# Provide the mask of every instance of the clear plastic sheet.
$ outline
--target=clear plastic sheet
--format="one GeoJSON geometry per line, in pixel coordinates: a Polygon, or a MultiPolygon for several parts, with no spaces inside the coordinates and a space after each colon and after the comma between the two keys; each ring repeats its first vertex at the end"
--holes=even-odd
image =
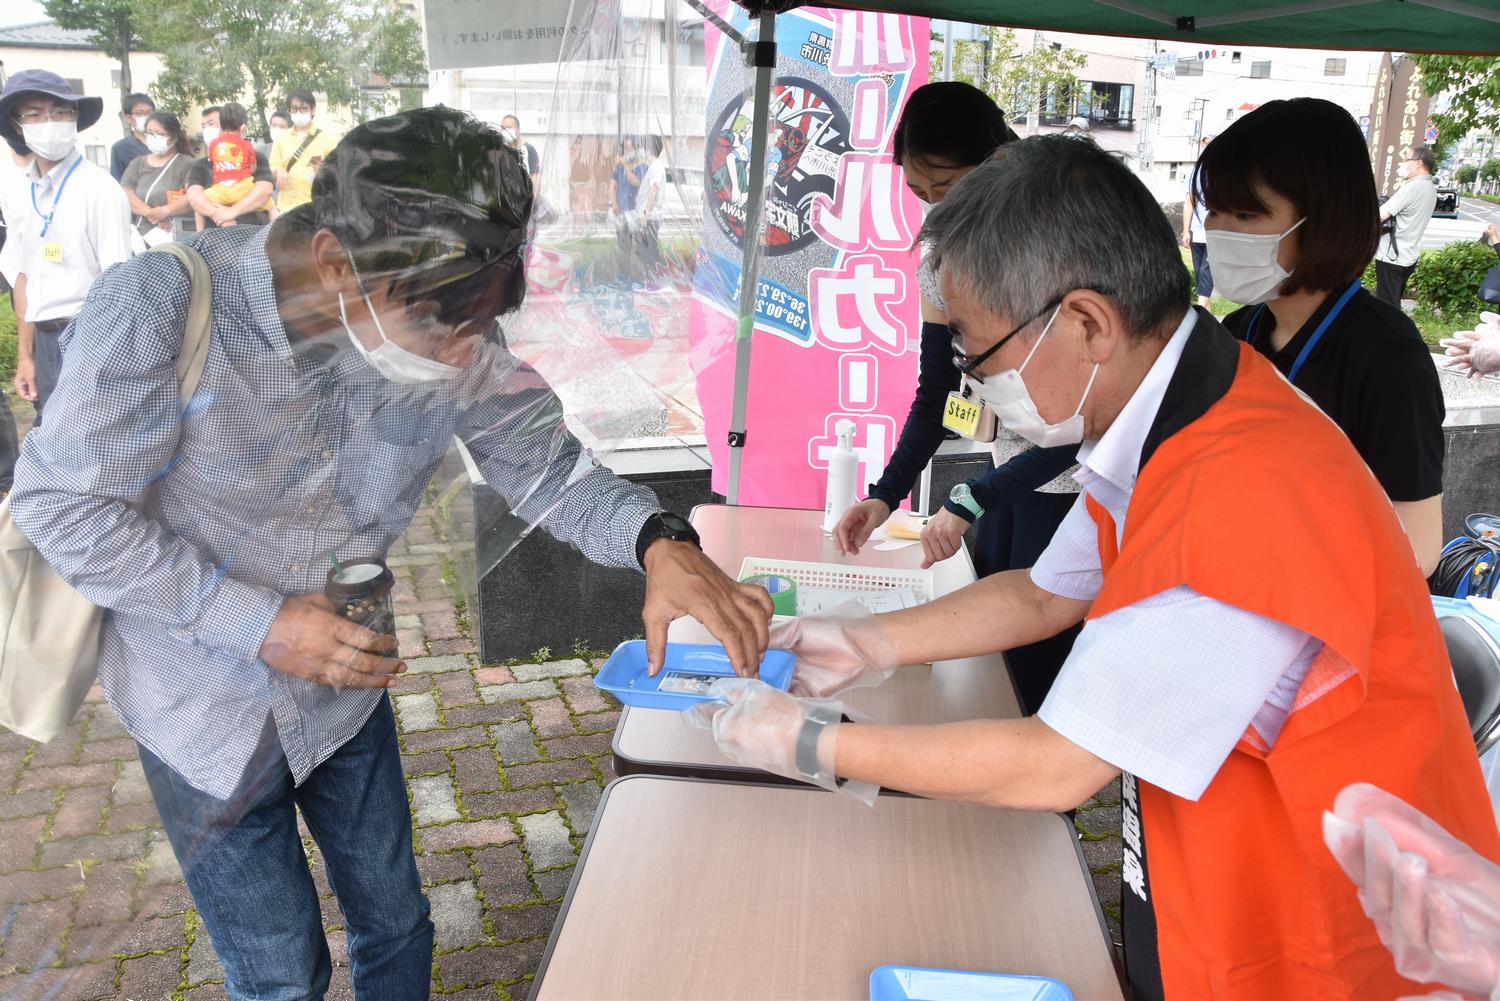
{"type": "MultiPolygon", "coordinates": [[[[364,560],[382,559],[392,572],[401,657],[420,657],[402,606],[475,623],[477,586],[531,530],[551,531],[601,562],[633,566],[635,529],[650,497],[608,475],[603,464],[633,453],[672,448],[676,467],[710,465],[705,410],[728,414],[730,390],[698,398],[704,373],[733,371],[747,326],[737,325],[746,248],[754,75],[735,42],[680,0],[577,0],[551,59],[512,66],[437,72],[428,101],[462,111],[420,109],[364,122],[321,165],[312,201],[260,231],[241,225],[195,239],[214,276],[214,354],[191,401],[179,404],[172,364],[189,295],[183,275],[157,260],[129,262],[101,279],[69,341],[69,375],[49,405],[56,420],[29,435],[14,497],[18,525],[85,597],[110,609],[99,671],[104,693],[82,709],[84,744],[37,747],[36,766],[88,767],[95,739],[121,741],[106,810],[95,825],[72,827],[73,791],[51,806],[49,838],[119,838],[131,851],[111,858],[113,841],[41,848],[23,865],[52,873],[46,894],[7,903],[6,963],[24,971],[16,996],[71,998],[113,991],[121,957],[150,954],[149,922],[187,907],[179,867],[223,868],[225,834],[280,781],[302,780],[367,718],[381,691],[351,683],[381,669],[369,657],[389,652],[335,619],[321,597],[329,578],[364,560]],[[124,739],[127,732],[181,779],[175,853],[150,810],[152,792],[168,795],[164,770],[147,778],[124,739]],[[283,600],[306,604],[297,636],[344,646],[262,662],[283,600]],[[115,880],[131,883],[129,908],[109,911],[102,901],[115,880]],[[493,489],[505,515],[476,520],[475,497],[493,489]],[[722,328],[706,338],[693,317],[707,303],[722,328]],[[56,860],[104,855],[63,878],[56,860]],[[530,154],[541,168],[532,191],[530,154]]],[[[749,267],[776,258],[775,280],[807,298],[799,263],[767,249],[788,239],[789,210],[804,227],[812,201],[834,195],[838,145],[823,148],[804,126],[839,131],[812,89],[790,82],[785,48],[774,75],[763,223],[750,237],[749,267]]],[[[759,25],[725,0],[707,4],[753,42],[759,25]]],[[[189,980],[218,979],[210,951],[200,944],[189,980]]],[[[762,284],[751,301],[762,330],[776,304],[762,284]]],[[[904,235],[914,230],[915,205],[903,205],[904,235]]],[[[319,107],[316,123],[333,129],[334,109],[319,107]]],[[[318,862],[310,831],[302,830],[302,847],[318,862]]]]}
{"type": "MultiPolygon", "coordinates": [[[[261,230],[241,225],[195,238],[213,276],[214,345],[198,391],[181,405],[172,367],[190,294],[181,268],[156,256],[120,265],[100,280],[65,341],[70,366],[41,426],[28,436],[13,498],[16,521],[65,578],[94,603],[109,609],[99,667],[104,700],[84,706],[85,728],[136,737],[186,784],[176,848],[184,869],[221,866],[225,833],[279,781],[304,778],[365,721],[383,689],[369,686],[392,651],[338,619],[323,595],[328,578],[365,559],[388,563],[400,603],[451,604],[456,619],[473,614],[475,586],[533,528],[552,532],[603,564],[634,567],[636,531],[655,498],[609,473],[603,462],[623,446],[677,444],[700,450],[702,426],[688,359],[687,317],[701,208],[702,108],[657,77],[665,71],[639,48],[667,46],[702,78],[702,20],[682,26],[677,3],[577,5],[590,27],[548,67],[552,129],[538,151],[548,170],[534,198],[525,149],[499,128],[501,115],[427,107],[356,126],[321,165],[311,201],[261,230]],[[613,212],[607,199],[617,166],[653,191],[650,204],[613,212]],[[481,532],[474,519],[474,492],[490,488],[503,498],[507,515],[481,532]],[[298,601],[303,619],[289,627],[278,611],[298,601]]],[[[6,945],[17,996],[89,997],[118,971],[110,957],[152,950],[132,921],[184,906],[173,849],[147,814],[152,792],[127,745],[112,762],[116,819],[50,836],[120,836],[142,862],[73,867],[43,899],[6,902],[5,927],[27,928],[6,945]],[[131,867],[129,908],[68,939],[76,904],[131,867]],[[73,971],[84,955],[104,964],[73,971]]],[[[76,765],[78,746],[39,745],[40,761],[76,765]]]]}

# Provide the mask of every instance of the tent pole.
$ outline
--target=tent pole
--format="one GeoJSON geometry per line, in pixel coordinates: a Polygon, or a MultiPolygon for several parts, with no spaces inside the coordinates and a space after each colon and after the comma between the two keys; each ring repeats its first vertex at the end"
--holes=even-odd
{"type": "Polygon", "coordinates": [[[757,296],[760,232],[763,215],[763,196],[766,168],[770,94],[776,62],[775,31],[775,11],[764,8],[760,14],[758,40],[746,46],[749,62],[756,70],[754,87],[752,132],[743,242],[742,268],[736,340],[735,381],[729,434],[729,468],[727,500],[730,505],[738,504],[742,457],[747,434],[746,415],[754,317],[757,296]]]}

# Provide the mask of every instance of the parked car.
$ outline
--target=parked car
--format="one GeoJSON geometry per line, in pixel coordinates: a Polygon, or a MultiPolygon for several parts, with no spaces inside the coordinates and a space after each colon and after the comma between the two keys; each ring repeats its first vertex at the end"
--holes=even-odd
{"type": "Polygon", "coordinates": [[[1460,201],[1459,194],[1455,186],[1447,184],[1439,184],[1436,189],[1437,198],[1432,215],[1435,218],[1439,217],[1457,219],[1460,201]]]}

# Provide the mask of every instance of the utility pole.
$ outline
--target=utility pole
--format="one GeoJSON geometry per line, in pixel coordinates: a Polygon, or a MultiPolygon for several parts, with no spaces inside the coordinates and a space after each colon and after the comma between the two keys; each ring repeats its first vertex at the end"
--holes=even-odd
{"type": "Polygon", "coordinates": [[[943,23],[943,80],[952,82],[953,78],[953,55],[954,51],[953,36],[953,22],[946,19],[943,23]]]}
{"type": "Polygon", "coordinates": [[[1140,172],[1145,173],[1151,169],[1151,130],[1154,120],[1155,96],[1157,69],[1157,55],[1159,51],[1159,45],[1153,41],[1152,46],[1152,54],[1147,63],[1145,86],[1145,101],[1143,111],[1142,122],[1137,154],[1140,172]]]}
{"type": "Polygon", "coordinates": [[[1041,96],[1035,56],[1040,50],[1042,45],[1042,34],[1039,30],[1033,32],[1032,52],[1033,58],[1031,67],[1030,98],[1027,121],[1027,137],[1037,135],[1039,131],[1039,124],[1041,96]]]}

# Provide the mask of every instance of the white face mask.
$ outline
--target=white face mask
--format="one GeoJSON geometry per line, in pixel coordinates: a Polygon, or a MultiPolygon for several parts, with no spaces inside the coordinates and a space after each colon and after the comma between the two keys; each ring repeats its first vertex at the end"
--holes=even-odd
{"type": "Polygon", "coordinates": [[[202,128],[202,136],[205,147],[209,146],[218,138],[221,133],[220,127],[205,124],[202,128]]]}
{"type": "Polygon", "coordinates": [[[145,138],[145,144],[151,154],[160,155],[164,154],[171,148],[172,142],[170,136],[147,134],[145,138]]]}
{"type": "Polygon", "coordinates": [[[277,141],[290,130],[284,127],[270,127],[269,132],[271,141],[273,144],[277,141]]]}
{"type": "Polygon", "coordinates": [[[1083,394],[1073,415],[1064,421],[1049,425],[1040,415],[1022,377],[1023,371],[1050,330],[1060,311],[1060,303],[1019,369],[1008,370],[992,376],[985,376],[983,382],[970,382],[972,395],[992,411],[1003,427],[1042,448],[1081,443],[1085,429],[1081,410],[1088,397],[1098,373],[1099,365],[1095,365],[1083,394]]]}
{"type": "Polygon", "coordinates": [[[50,161],[59,161],[65,158],[74,148],[77,136],[77,122],[46,121],[39,123],[21,125],[24,142],[37,156],[50,161]]]}
{"type": "Polygon", "coordinates": [[[929,216],[935,207],[935,204],[919,198],[919,202],[921,206],[922,215],[924,219],[929,216]]]}
{"type": "Polygon", "coordinates": [[[136,132],[144,133],[148,121],[149,115],[140,115],[133,118],[134,126],[136,132]]]}
{"type": "Polygon", "coordinates": [[[382,342],[376,349],[371,350],[365,347],[348,323],[343,295],[338,294],[339,316],[351,342],[368,364],[389,381],[402,384],[414,384],[453,379],[462,374],[463,368],[446,364],[406,350],[388,339],[365,291],[362,281],[355,271],[355,279],[361,290],[361,295],[382,342]]]}
{"type": "Polygon", "coordinates": [[[292,112],[290,116],[294,126],[299,129],[303,129],[310,125],[312,118],[311,112],[292,112]]]}
{"type": "Polygon", "coordinates": [[[1279,264],[1279,249],[1281,241],[1306,221],[1305,215],[1282,234],[1246,234],[1217,229],[1206,230],[1207,257],[1217,290],[1231,301],[1246,305],[1260,304],[1278,297],[1278,290],[1290,273],[1279,264]]]}

